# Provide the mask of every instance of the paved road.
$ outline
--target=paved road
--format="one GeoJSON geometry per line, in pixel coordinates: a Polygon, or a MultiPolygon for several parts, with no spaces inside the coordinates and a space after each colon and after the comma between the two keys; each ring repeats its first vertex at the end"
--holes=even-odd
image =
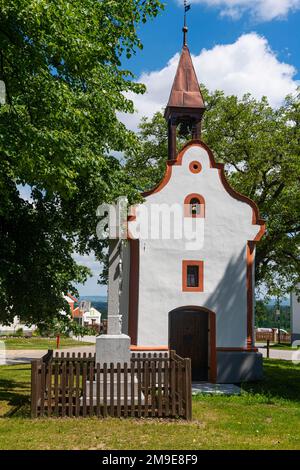
{"type": "MultiPolygon", "coordinates": [[[[33,359],[37,359],[42,357],[48,351],[44,350],[0,350],[0,365],[11,365],[25,363],[30,363],[33,359]]],[[[93,345],[91,346],[77,346],[73,348],[67,348],[58,350],[54,350],[54,354],[56,351],[61,352],[67,353],[67,352],[71,353],[75,352],[85,353],[83,352],[90,353],[95,353],[95,346],[93,345]]]]}
{"type": "MultiPolygon", "coordinates": [[[[270,349],[270,358],[273,359],[292,360],[296,360],[300,361],[300,350],[296,351],[292,350],[290,350],[270,349]]],[[[263,357],[267,357],[267,352],[266,348],[259,348],[259,352],[263,353],[263,357]]]]}
{"type": "MultiPolygon", "coordinates": [[[[10,365],[24,363],[30,363],[34,359],[42,357],[47,351],[45,350],[0,350],[0,365],[10,365]]],[[[276,359],[291,360],[295,359],[300,361],[300,348],[296,353],[292,350],[284,350],[270,349],[270,359],[276,359]]],[[[59,352],[69,353],[78,352],[95,353],[95,346],[93,345],[91,346],[78,346],[71,348],[60,349],[59,352]]],[[[263,353],[263,357],[266,357],[267,352],[265,348],[259,348],[259,352],[263,353]]],[[[55,353],[58,350],[54,350],[55,353]]]]}
{"type": "Polygon", "coordinates": [[[73,334],[72,338],[80,342],[82,341],[83,342],[96,343],[96,337],[95,335],[91,336],[90,335],[88,336],[78,337],[74,335],[73,334]]]}

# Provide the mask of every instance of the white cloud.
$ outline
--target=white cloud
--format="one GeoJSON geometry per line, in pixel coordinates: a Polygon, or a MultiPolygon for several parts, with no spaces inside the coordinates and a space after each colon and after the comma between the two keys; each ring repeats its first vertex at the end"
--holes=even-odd
{"type": "Polygon", "coordinates": [[[96,260],[94,252],[92,252],[88,255],[81,255],[75,252],[73,255],[74,260],[79,264],[88,267],[91,271],[92,275],[88,278],[84,284],[75,284],[80,296],[107,296],[107,286],[98,284],[99,273],[103,270],[103,265],[96,260]]]}
{"type": "MultiPolygon", "coordinates": [[[[235,20],[245,13],[251,13],[257,20],[264,21],[268,21],[285,17],[288,13],[296,10],[300,8],[300,0],[193,0],[192,3],[196,3],[206,5],[210,7],[216,7],[220,9],[222,15],[230,16],[235,20]]],[[[182,0],[177,1],[182,5],[182,0]]]]}
{"type": "Polygon", "coordinates": [[[19,194],[20,198],[24,200],[25,201],[32,203],[33,201],[31,194],[32,189],[29,185],[25,184],[27,185],[17,185],[17,187],[19,194]]]}
{"type": "Polygon", "coordinates": [[[91,271],[93,276],[98,276],[101,270],[102,270],[102,266],[100,262],[96,260],[94,253],[92,252],[91,254],[87,255],[81,255],[77,253],[74,253],[73,256],[74,260],[79,264],[89,268],[91,271]]]}
{"type": "MultiPolygon", "coordinates": [[[[281,104],[286,95],[294,92],[297,86],[294,76],[297,72],[293,66],[279,61],[275,54],[271,49],[266,39],[255,33],[242,35],[234,44],[218,45],[209,50],[203,49],[199,55],[192,57],[198,80],[203,83],[212,91],[217,89],[222,90],[228,95],[233,94],[241,97],[246,93],[250,93],[259,100],[262,96],[267,96],[271,105],[277,107],[281,104]]],[[[166,106],[179,59],[178,52],[163,69],[142,74],[138,80],[146,85],[148,91],[143,95],[130,95],[138,112],[133,115],[122,115],[120,119],[131,129],[135,131],[142,116],[150,117],[156,112],[166,106]]]]}

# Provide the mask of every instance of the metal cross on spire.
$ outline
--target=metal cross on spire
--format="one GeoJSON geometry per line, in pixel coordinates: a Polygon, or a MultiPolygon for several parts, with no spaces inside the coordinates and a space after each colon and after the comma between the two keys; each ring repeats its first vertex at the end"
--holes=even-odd
{"type": "Polygon", "coordinates": [[[183,37],[183,46],[187,46],[187,33],[188,31],[186,19],[186,13],[191,9],[191,5],[187,3],[187,0],[184,0],[184,25],[183,30],[182,30],[184,34],[183,37]]]}

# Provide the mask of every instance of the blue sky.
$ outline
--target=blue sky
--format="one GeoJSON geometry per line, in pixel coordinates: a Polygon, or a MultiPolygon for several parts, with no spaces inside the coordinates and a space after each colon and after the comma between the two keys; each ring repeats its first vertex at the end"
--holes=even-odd
{"type": "MultiPolygon", "coordinates": [[[[188,13],[188,44],[192,54],[198,79],[210,89],[223,89],[225,93],[241,95],[250,91],[257,99],[266,94],[274,108],[280,105],[287,94],[295,92],[300,76],[300,45],[299,36],[300,14],[300,0],[191,0],[191,9],[188,13]]],[[[138,80],[146,84],[148,90],[145,96],[128,96],[134,100],[137,112],[134,116],[122,115],[120,117],[130,129],[136,130],[141,115],[150,116],[156,111],[162,108],[166,103],[176,69],[178,57],[182,44],[183,2],[175,0],[167,0],[165,11],[156,19],[139,28],[139,35],[145,47],[131,59],[123,63],[124,67],[134,72],[138,80]]],[[[94,275],[85,286],[79,286],[79,295],[102,295],[106,293],[106,288],[98,285],[94,275]]],[[[92,257],[85,257],[81,262],[90,266],[95,274],[99,268],[92,257]]]]}
{"type": "MultiPolygon", "coordinates": [[[[193,54],[198,54],[203,48],[210,49],[217,44],[234,43],[238,37],[246,33],[255,32],[265,37],[280,60],[290,63],[298,69],[297,79],[300,79],[300,42],[299,38],[300,16],[300,1],[298,11],[290,11],[288,15],[281,17],[277,17],[272,20],[266,20],[253,16],[250,9],[237,20],[229,16],[225,16],[221,8],[212,7],[190,0],[191,9],[187,14],[187,18],[189,30],[188,37],[188,43],[190,50],[193,54]]],[[[158,18],[143,25],[139,29],[139,35],[144,46],[143,51],[138,52],[136,56],[128,61],[128,66],[138,77],[142,72],[155,70],[164,67],[169,59],[180,49],[182,42],[183,7],[178,0],[167,0],[165,10],[158,18]]],[[[280,2],[285,0],[274,0],[274,4],[280,2]]],[[[256,2],[251,0],[248,4],[256,2]]]]}

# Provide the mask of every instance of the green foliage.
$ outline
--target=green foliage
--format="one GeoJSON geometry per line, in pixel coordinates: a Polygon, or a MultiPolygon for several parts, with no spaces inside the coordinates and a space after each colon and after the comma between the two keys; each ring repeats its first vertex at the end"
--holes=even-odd
{"type": "MultiPolygon", "coordinates": [[[[277,304],[272,305],[268,304],[261,300],[257,300],[255,307],[255,327],[279,328],[279,324],[278,319],[276,315],[277,304]]],[[[290,319],[291,311],[290,306],[284,305],[280,305],[280,327],[290,332],[291,324],[291,317],[290,319]]]]}
{"type": "Polygon", "coordinates": [[[275,327],[274,323],[270,324],[269,311],[268,306],[261,300],[257,300],[255,306],[255,326],[258,327],[275,327]]]}
{"type": "MultiPolygon", "coordinates": [[[[300,187],[299,183],[300,171],[300,93],[292,97],[287,97],[281,108],[275,110],[270,107],[265,97],[259,102],[247,94],[240,100],[234,96],[226,96],[221,92],[210,93],[202,86],[207,106],[207,110],[204,116],[202,137],[212,150],[218,162],[224,162],[228,180],[236,190],[248,196],[256,202],[267,225],[267,233],[257,246],[256,267],[256,277],[258,284],[266,286],[270,295],[281,295],[300,281],[300,264],[299,255],[300,237],[299,233],[300,223],[300,187]]],[[[167,154],[167,125],[161,113],[156,113],[151,120],[143,119],[140,125],[138,136],[141,145],[139,155],[128,152],[126,166],[131,177],[139,182],[139,188],[149,189],[156,185],[163,176],[167,154]]]]}
{"type": "Polygon", "coordinates": [[[15,333],[15,336],[20,337],[21,337],[25,334],[24,333],[22,328],[18,328],[15,333]]]}
{"type": "Polygon", "coordinates": [[[38,332],[40,336],[45,337],[55,337],[59,335],[66,337],[69,337],[72,333],[76,336],[82,336],[90,334],[90,330],[80,325],[76,320],[72,319],[70,312],[62,314],[61,313],[55,314],[50,317],[47,317],[39,320],[38,332]]]}
{"type": "Polygon", "coordinates": [[[162,6],[158,0],[122,0],[122,9],[119,0],[57,0],[53,2],[46,0],[0,0],[0,79],[4,80],[7,92],[6,103],[0,108],[0,321],[8,324],[18,314],[25,323],[36,323],[45,321],[67,307],[61,292],[75,292],[74,283],[84,281],[89,273],[87,269],[77,265],[72,256],[74,252],[84,254],[94,251],[98,260],[103,258],[103,245],[96,238],[96,209],[103,201],[110,202],[120,195],[127,195],[130,201],[137,200],[138,195],[130,179],[124,172],[118,160],[111,155],[115,151],[129,151],[134,154],[137,143],[135,135],[127,130],[117,117],[117,112],[133,112],[133,103],[124,96],[125,92],[143,93],[145,89],[143,85],[135,83],[131,71],[121,69],[122,57],[129,57],[143,47],[137,34],[138,25],[157,15],[162,6]],[[19,188],[22,184],[32,189],[30,203],[20,197],[19,188]]]}

